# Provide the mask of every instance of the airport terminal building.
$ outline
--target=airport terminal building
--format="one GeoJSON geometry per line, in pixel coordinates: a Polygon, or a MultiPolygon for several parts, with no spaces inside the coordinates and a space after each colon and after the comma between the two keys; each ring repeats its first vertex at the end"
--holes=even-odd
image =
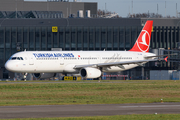
{"type": "MultiPolygon", "coordinates": [[[[19,0],[13,4],[20,6],[15,11],[12,7],[0,7],[0,79],[7,78],[10,76],[13,77],[13,73],[8,72],[4,67],[5,62],[8,60],[11,55],[17,52],[26,50],[29,51],[42,51],[51,50],[54,48],[69,51],[71,50],[76,51],[85,50],[83,51],[105,50],[109,51],[116,50],[129,50],[134,44],[142,28],[147,20],[146,18],[137,19],[135,18],[97,18],[97,3],[91,3],[71,2],[59,0],[54,1],[42,2],[26,2],[22,0],[19,0]],[[55,5],[56,3],[57,7],[66,4],[71,6],[71,12],[67,13],[67,9],[54,9],[56,8],[51,6],[55,5]],[[34,6],[34,10],[27,9],[29,5],[34,6]],[[42,4],[42,8],[36,8],[36,6],[42,4]],[[91,15],[86,15],[87,11],[90,11],[91,15]],[[82,16],[78,16],[78,12],[83,14],[82,16]],[[77,15],[73,15],[70,13],[77,13],[77,15]],[[72,8],[73,5],[76,9],[72,8]]],[[[180,19],[169,19],[165,18],[161,19],[155,18],[157,19],[148,19],[154,21],[153,26],[153,30],[151,40],[151,44],[150,48],[152,52],[159,54],[169,54],[175,52],[179,54],[180,32],[180,19]]],[[[148,77],[148,71],[153,69],[156,70],[171,70],[178,69],[179,63],[179,56],[169,58],[169,60],[174,62],[153,62],[149,63],[144,66],[145,72],[148,77]]],[[[129,71],[128,70],[129,74],[137,74],[132,71],[140,71],[141,67],[129,71]]],[[[7,0],[6,5],[10,6],[12,1],[14,2],[15,0],[7,0]]],[[[5,4],[0,1],[0,5],[5,4]]]]}

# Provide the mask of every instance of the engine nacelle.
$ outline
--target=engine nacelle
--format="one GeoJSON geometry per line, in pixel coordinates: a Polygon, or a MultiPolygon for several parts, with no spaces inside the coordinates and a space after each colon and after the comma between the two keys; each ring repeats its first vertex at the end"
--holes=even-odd
{"type": "Polygon", "coordinates": [[[91,68],[87,67],[88,68],[83,68],[80,70],[80,74],[82,77],[89,78],[99,78],[101,75],[101,71],[99,69],[95,68],[91,68]]]}
{"type": "Polygon", "coordinates": [[[44,79],[51,78],[56,76],[56,73],[33,73],[33,76],[38,79],[44,79]]]}

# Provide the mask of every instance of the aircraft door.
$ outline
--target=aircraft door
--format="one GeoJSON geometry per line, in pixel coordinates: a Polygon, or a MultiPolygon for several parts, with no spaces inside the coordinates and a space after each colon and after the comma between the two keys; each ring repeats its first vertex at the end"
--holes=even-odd
{"type": "Polygon", "coordinates": [[[138,61],[139,59],[139,55],[137,53],[136,58],[138,61]]]}
{"type": "Polygon", "coordinates": [[[64,64],[64,58],[62,57],[60,57],[60,66],[63,66],[64,64]]]}
{"type": "Polygon", "coordinates": [[[29,54],[29,65],[34,65],[34,56],[31,54],[29,54]]]}

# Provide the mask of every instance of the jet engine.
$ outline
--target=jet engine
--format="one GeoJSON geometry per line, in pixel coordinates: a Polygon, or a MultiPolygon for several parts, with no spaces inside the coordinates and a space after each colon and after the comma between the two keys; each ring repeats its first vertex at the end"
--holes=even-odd
{"type": "Polygon", "coordinates": [[[95,68],[94,68],[86,67],[88,68],[83,68],[80,70],[80,74],[82,77],[91,78],[99,78],[101,75],[101,71],[99,69],[95,68]]]}
{"type": "Polygon", "coordinates": [[[42,79],[51,78],[56,76],[56,73],[33,73],[33,76],[38,79],[42,79]]]}

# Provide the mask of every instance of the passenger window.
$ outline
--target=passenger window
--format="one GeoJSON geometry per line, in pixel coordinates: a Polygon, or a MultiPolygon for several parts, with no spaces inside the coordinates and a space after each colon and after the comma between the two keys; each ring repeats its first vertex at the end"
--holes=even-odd
{"type": "Polygon", "coordinates": [[[21,60],[24,60],[22,59],[24,58],[20,57],[21,60]]]}

